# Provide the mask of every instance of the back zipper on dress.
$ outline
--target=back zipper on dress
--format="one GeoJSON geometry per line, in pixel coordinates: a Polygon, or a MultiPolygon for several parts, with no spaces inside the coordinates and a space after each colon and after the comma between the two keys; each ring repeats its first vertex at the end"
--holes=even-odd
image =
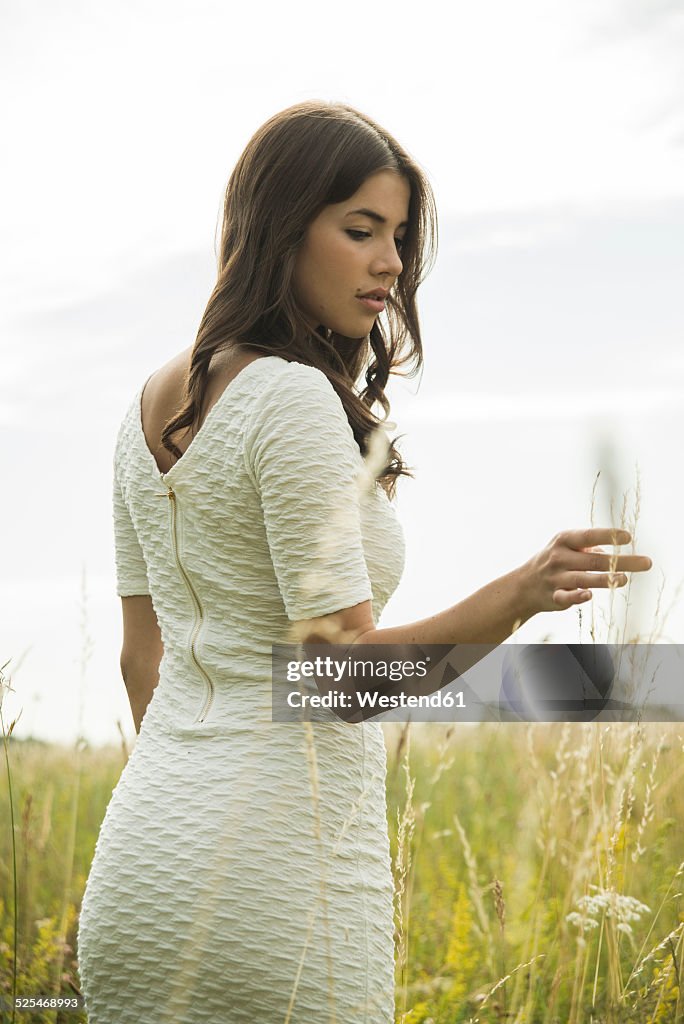
{"type": "Polygon", "coordinates": [[[177,496],[171,486],[167,484],[167,492],[161,492],[160,496],[167,496],[170,502],[171,532],[172,544],[175,560],[178,568],[184,579],[194,604],[196,619],[191,635],[190,646],[190,653],[197,668],[207,684],[207,696],[201,712],[195,720],[198,724],[204,722],[212,705],[214,696],[214,685],[198,658],[195,645],[202,625],[204,616],[201,602],[180,559],[178,551],[177,526],[177,496]]]}

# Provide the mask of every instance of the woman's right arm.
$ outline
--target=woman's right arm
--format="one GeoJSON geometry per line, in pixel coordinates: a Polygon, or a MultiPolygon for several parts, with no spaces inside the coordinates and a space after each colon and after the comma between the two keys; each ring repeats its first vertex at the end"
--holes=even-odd
{"type": "Polygon", "coordinates": [[[331,614],[295,623],[293,631],[297,642],[310,643],[455,645],[460,644],[500,644],[522,624],[538,612],[563,610],[586,601],[593,587],[625,586],[628,578],[624,573],[645,571],[651,568],[651,559],[646,556],[607,554],[597,545],[608,544],[623,545],[631,542],[631,535],[625,530],[591,528],[583,530],[566,531],[555,536],[546,547],[522,566],[486,585],[472,595],[443,611],[412,623],[387,628],[375,629],[371,614],[371,602],[367,601],[331,614]]]}

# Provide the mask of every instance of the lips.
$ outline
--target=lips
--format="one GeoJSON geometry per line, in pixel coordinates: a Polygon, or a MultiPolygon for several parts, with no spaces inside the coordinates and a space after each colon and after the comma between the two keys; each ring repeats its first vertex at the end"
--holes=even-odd
{"type": "Polygon", "coordinates": [[[382,312],[385,308],[385,301],[390,292],[386,288],[378,287],[362,295],[357,296],[358,300],[363,303],[367,310],[375,314],[382,312]]]}
{"type": "Polygon", "coordinates": [[[374,313],[382,312],[385,308],[385,304],[383,300],[358,295],[357,300],[361,302],[368,310],[374,313]]]}

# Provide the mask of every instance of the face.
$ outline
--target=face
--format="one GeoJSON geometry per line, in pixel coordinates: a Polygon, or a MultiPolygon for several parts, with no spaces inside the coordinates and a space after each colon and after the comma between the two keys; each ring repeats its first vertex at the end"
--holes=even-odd
{"type": "Polygon", "coordinates": [[[364,301],[359,297],[380,289],[389,292],[403,268],[400,256],[402,240],[407,230],[410,189],[409,182],[395,171],[380,171],[369,177],[351,198],[341,203],[326,206],[308,228],[296,258],[294,278],[295,296],[312,328],[322,325],[345,337],[362,338],[368,334],[384,304],[380,301],[364,301]]]}

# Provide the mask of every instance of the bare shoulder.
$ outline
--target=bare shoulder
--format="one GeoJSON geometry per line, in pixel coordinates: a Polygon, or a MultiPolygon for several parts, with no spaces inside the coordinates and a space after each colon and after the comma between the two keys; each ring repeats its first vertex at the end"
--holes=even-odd
{"type": "MultiPolygon", "coordinates": [[[[186,381],[190,368],[193,346],[190,346],[170,359],[150,375],[145,386],[142,406],[143,414],[158,419],[160,414],[166,420],[176,412],[182,400],[186,381]]],[[[244,367],[264,354],[235,345],[224,348],[213,354],[209,365],[206,390],[203,405],[203,413],[208,411],[226,387],[244,367]]]]}
{"type": "Polygon", "coordinates": [[[160,383],[163,384],[171,382],[175,383],[184,378],[189,369],[193,349],[193,345],[189,347],[177,354],[160,367],[153,376],[157,377],[160,383]]]}
{"type": "Polygon", "coordinates": [[[150,374],[145,385],[144,401],[149,401],[150,397],[172,384],[182,380],[189,366],[192,352],[192,345],[170,359],[150,374]]]}

